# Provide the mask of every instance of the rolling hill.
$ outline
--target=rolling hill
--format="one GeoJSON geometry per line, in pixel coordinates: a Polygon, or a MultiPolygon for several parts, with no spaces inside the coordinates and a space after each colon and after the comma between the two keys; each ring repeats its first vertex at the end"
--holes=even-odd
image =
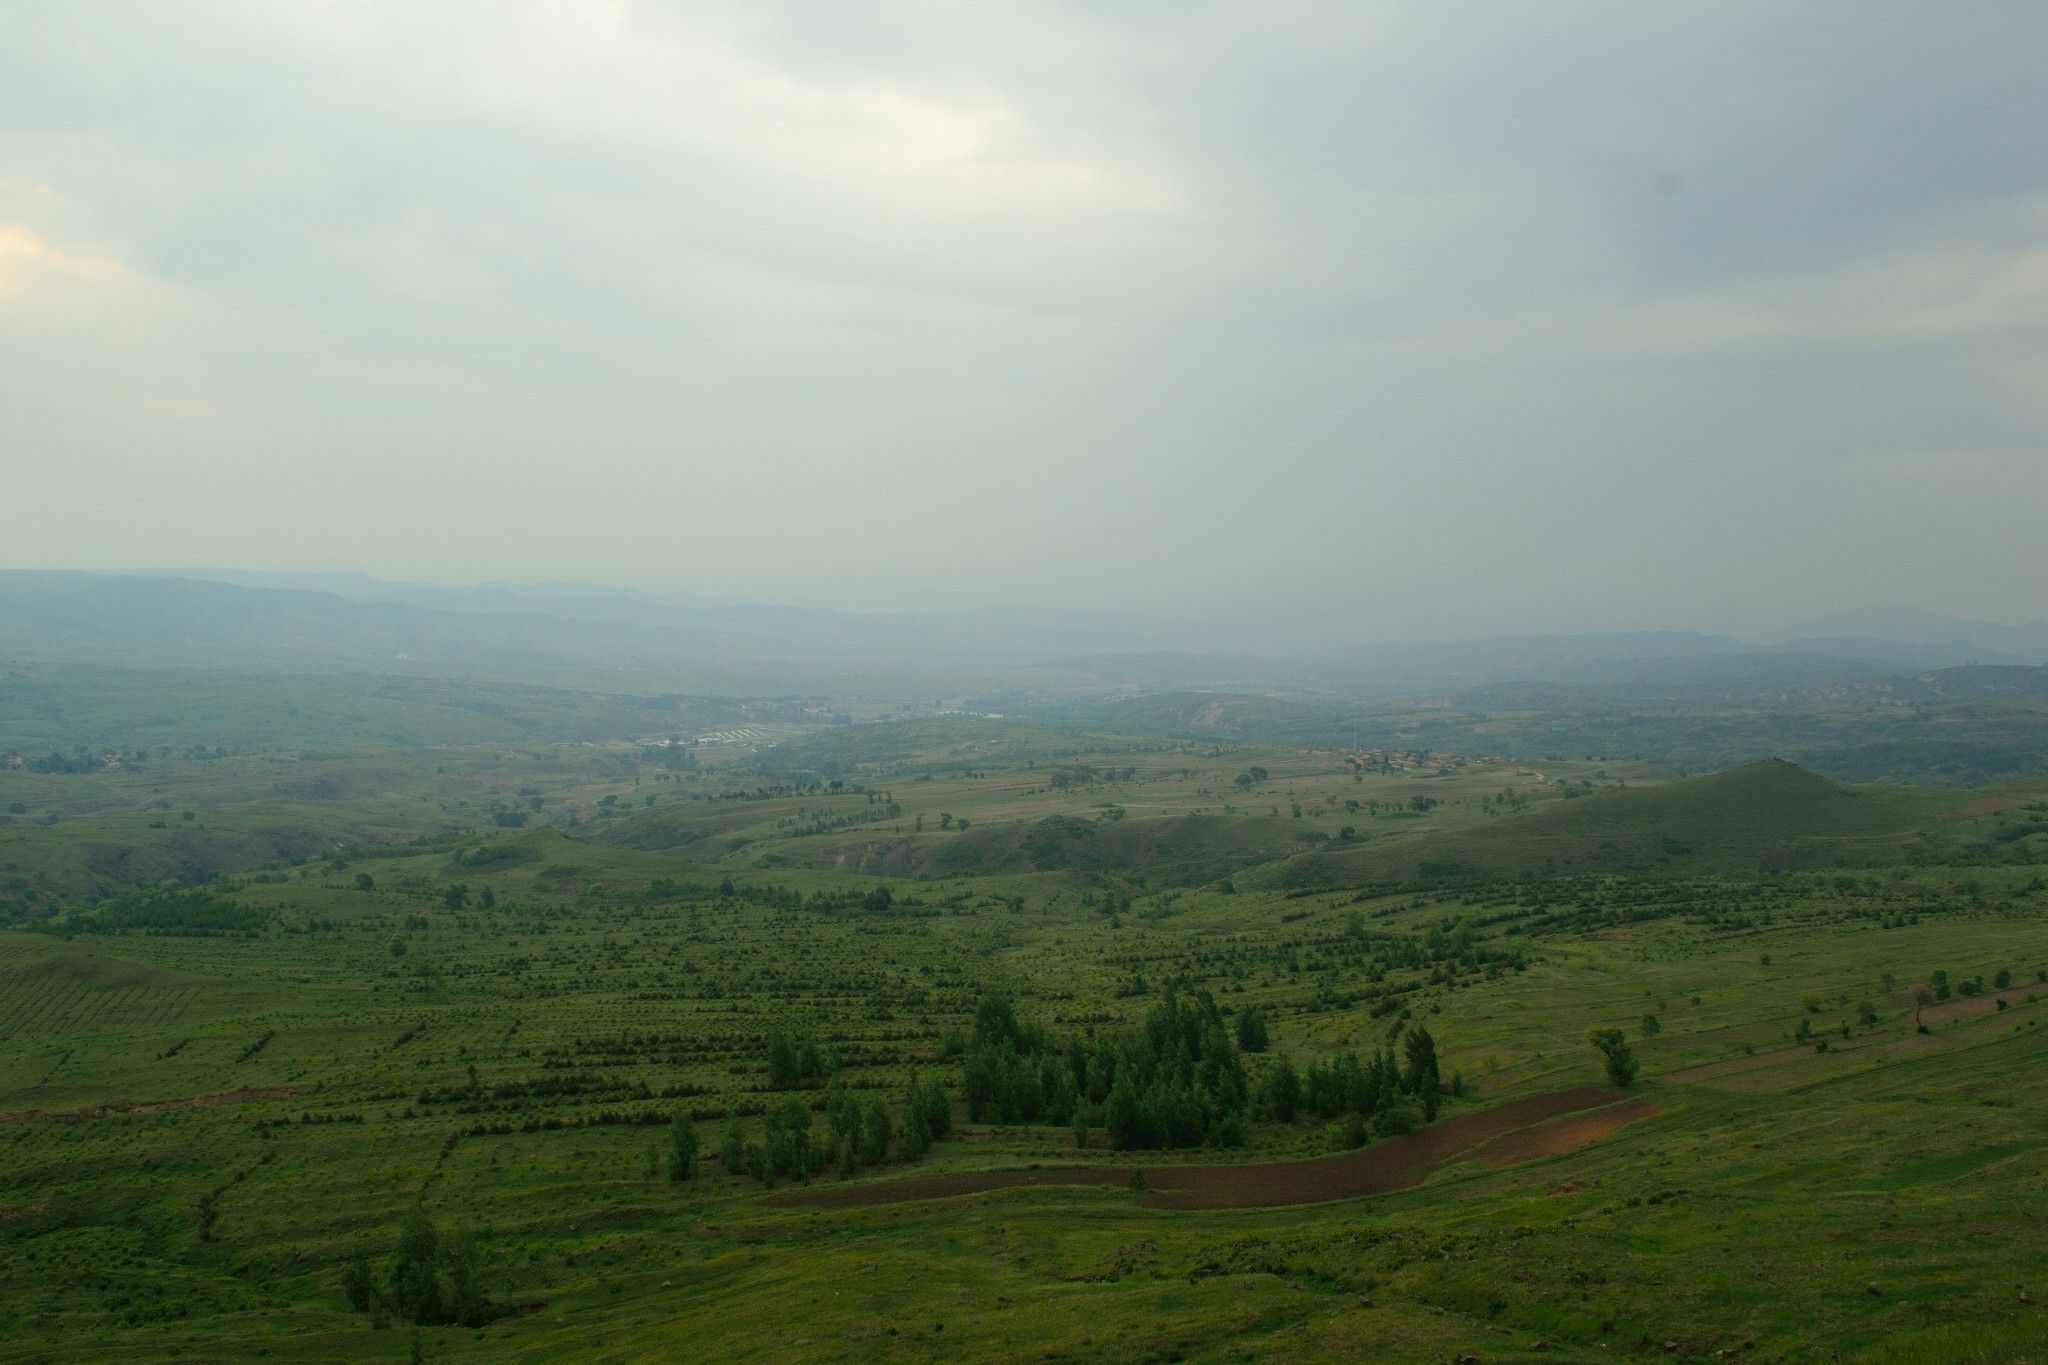
{"type": "Polygon", "coordinates": [[[1832,781],[1790,762],[1773,759],[1686,781],[1603,792],[1510,815],[1471,829],[1433,833],[1336,852],[1305,854],[1261,873],[1260,882],[1287,886],[1360,885],[1375,882],[1604,873],[1770,873],[1800,868],[1877,865],[1927,851],[1931,822],[1955,800],[1941,793],[1901,788],[1849,786],[1832,781]]]}

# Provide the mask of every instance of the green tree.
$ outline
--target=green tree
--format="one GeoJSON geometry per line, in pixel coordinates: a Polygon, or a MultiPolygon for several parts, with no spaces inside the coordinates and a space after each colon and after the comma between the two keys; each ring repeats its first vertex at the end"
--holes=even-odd
{"type": "Polygon", "coordinates": [[[904,1161],[914,1161],[928,1151],[933,1141],[933,1135],[926,1113],[919,1103],[913,1086],[912,1096],[906,1105],[905,1121],[899,1144],[899,1153],[904,1161]]]}
{"type": "Polygon", "coordinates": [[[474,1329],[484,1325],[489,1321],[488,1305],[481,1290],[477,1252],[474,1241],[469,1235],[462,1235],[449,1240],[441,1259],[446,1272],[447,1299],[445,1312],[449,1321],[474,1329]]]}
{"type": "Polygon", "coordinates": [[[811,1138],[812,1117],[809,1107],[801,1100],[793,1097],[768,1111],[764,1121],[763,1147],[760,1165],[766,1181],[785,1175],[800,1180],[806,1179],[816,1168],[816,1157],[811,1138]]]}
{"type": "Polygon", "coordinates": [[[1638,1073],[1639,1065],[1621,1030],[1609,1028],[1591,1031],[1589,1041],[1602,1053],[1608,1080],[1618,1088],[1625,1088],[1632,1084],[1638,1073]]]}
{"type": "Polygon", "coordinates": [[[371,1308],[375,1294],[374,1278],[366,1251],[359,1244],[352,1253],[344,1269],[343,1280],[344,1293],[351,1305],[359,1311],[367,1311],[371,1308]]]}
{"type": "Polygon", "coordinates": [[[1289,1059],[1282,1057],[1265,1071],[1261,1084],[1261,1108],[1268,1116],[1281,1122],[1293,1122],[1303,1097],[1300,1076],[1289,1059]]]}
{"type": "Polygon", "coordinates": [[[1269,1045],[1269,1037],[1267,1021],[1262,1009],[1252,1006],[1238,1013],[1235,1023],[1235,1031],[1238,1044],[1241,1050],[1247,1053],[1264,1053],[1269,1045]]]}
{"type": "Polygon", "coordinates": [[[938,1081],[932,1081],[923,1086],[919,1094],[920,1110],[934,1140],[942,1139],[949,1135],[952,1121],[951,1105],[943,1086],[938,1081]]]}
{"type": "Polygon", "coordinates": [[[695,1180],[699,1172],[700,1140],[692,1116],[685,1111],[678,1113],[672,1126],[670,1151],[667,1164],[669,1180],[673,1183],[682,1183],[695,1180]]]}
{"type": "Polygon", "coordinates": [[[894,1125],[886,1107],[879,1100],[871,1099],[865,1110],[861,1143],[861,1159],[867,1165],[878,1165],[887,1161],[894,1136],[894,1125]]]}
{"type": "Polygon", "coordinates": [[[750,1173],[754,1165],[752,1145],[740,1120],[735,1116],[729,1120],[722,1136],[720,1151],[721,1163],[727,1175],[736,1176],[750,1173]]]}
{"type": "Polygon", "coordinates": [[[771,1037],[768,1055],[768,1084],[771,1089],[782,1090],[796,1087],[801,1080],[799,1055],[794,1041],[785,1033],[778,1032],[771,1037]]]}
{"type": "Polygon", "coordinates": [[[389,1276],[389,1285],[393,1306],[407,1319],[417,1324],[428,1325],[441,1321],[443,1313],[443,1287],[438,1268],[439,1236],[431,1220],[423,1209],[416,1207],[407,1214],[401,1226],[399,1248],[389,1276]]]}
{"type": "Polygon", "coordinates": [[[1403,1043],[1406,1059],[1406,1067],[1402,1077],[1402,1088],[1420,1100],[1425,1120],[1433,1121],[1440,1105],[1442,1082],[1434,1040],[1427,1030],[1419,1027],[1408,1031],[1403,1043]]]}

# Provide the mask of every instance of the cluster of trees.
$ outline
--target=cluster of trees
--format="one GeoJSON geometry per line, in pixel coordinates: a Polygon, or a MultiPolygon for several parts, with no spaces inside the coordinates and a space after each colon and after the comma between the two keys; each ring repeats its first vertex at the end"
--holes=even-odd
{"type": "Polygon", "coordinates": [[[110,765],[110,761],[143,762],[147,756],[143,750],[136,750],[132,760],[123,754],[102,755],[78,745],[70,755],[54,750],[46,755],[23,759],[19,754],[11,756],[30,772],[40,774],[73,774],[97,772],[110,765]]]}
{"type": "MultiPolygon", "coordinates": [[[[1261,1116],[1286,1123],[1305,1115],[1344,1125],[1345,1140],[1352,1146],[1362,1145],[1370,1138],[1396,1136],[1436,1117],[1445,1089],[1433,1036],[1426,1029],[1414,1028],[1400,1036],[1400,1056],[1392,1044],[1362,1061],[1352,1052],[1312,1063],[1301,1073],[1283,1057],[1261,1075],[1256,1091],[1256,1106],[1261,1116]]],[[[1453,1081],[1452,1092],[1462,1089],[1462,1081],[1453,1081]]]]}
{"type": "Polygon", "coordinates": [[[834,1059],[824,1052],[809,1038],[797,1039],[786,1033],[778,1032],[771,1036],[768,1053],[768,1084],[770,1089],[781,1090],[816,1087],[824,1084],[837,1070],[834,1059]]]}
{"type": "Polygon", "coordinates": [[[1044,1028],[1018,1021],[1009,1000],[992,996],[981,1001],[963,1058],[962,1089],[972,1119],[995,1123],[1035,1122],[1072,1124],[1081,1143],[1096,1124],[1107,1130],[1111,1144],[1120,1149],[1173,1148],[1241,1143],[1250,1093],[1240,1049],[1213,1001],[1205,993],[1188,996],[1170,995],[1134,1030],[1056,1040],[1044,1028]]]}
{"type": "Polygon", "coordinates": [[[66,937],[76,934],[123,934],[134,932],[156,935],[199,937],[253,936],[267,926],[273,917],[271,909],[244,905],[203,890],[169,889],[140,892],[103,902],[92,909],[34,927],[66,937]]]}
{"type": "MultiPolygon", "coordinates": [[[[1947,970],[1937,969],[1931,973],[1929,985],[1934,999],[1938,1001],[1948,1000],[1954,992],[1969,997],[1981,995],[1987,987],[1982,972],[1973,977],[1952,984],[1947,970]]],[[[2008,969],[2002,968],[1997,970],[1991,984],[1991,989],[2002,990],[2008,989],[2012,983],[2012,972],[2008,969]]]]}
{"type": "Polygon", "coordinates": [[[373,1272],[367,1251],[359,1245],[344,1268],[343,1291],[354,1308],[381,1317],[387,1311],[418,1325],[458,1324],[470,1328],[483,1326],[500,1314],[481,1291],[475,1244],[467,1235],[444,1239],[423,1209],[415,1207],[402,1222],[397,1252],[382,1283],[373,1272]]]}
{"type": "MultiPolygon", "coordinates": [[[[809,1105],[793,1096],[764,1114],[758,1142],[737,1117],[730,1121],[721,1141],[720,1160],[728,1174],[748,1175],[771,1187],[780,1179],[802,1180],[831,1169],[846,1177],[894,1159],[914,1161],[951,1130],[951,1107],[942,1085],[922,1082],[913,1076],[904,1097],[900,1124],[880,1099],[871,1097],[864,1104],[842,1089],[835,1089],[826,1099],[821,1115],[815,1115],[809,1105]]],[[[671,1179],[693,1179],[697,1171],[694,1129],[684,1138],[687,1120],[680,1120],[670,1161],[671,1179]]]]}
{"type": "Polygon", "coordinates": [[[780,911],[831,914],[858,911],[881,914],[896,906],[918,907],[924,903],[913,896],[900,897],[883,885],[864,891],[851,888],[805,894],[799,890],[779,886],[736,883],[728,874],[714,887],[655,878],[650,885],[645,898],[654,905],[681,902],[687,905],[736,900],[780,911]]]}
{"type": "Polygon", "coordinates": [[[694,741],[685,741],[678,736],[673,736],[664,744],[642,745],[640,752],[641,760],[668,771],[693,770],[698,766],[694,750],[694,741]]]}
{"type": "Polygon", "coordinates": [[[1138,1029],[1057,1040],[1041,1028],[1018,1020],[1009,1002],[997,996],[982,1000],[963,1057],[963,1091],[971,1118],[992,1123],[1070,1123],[1080,1144],[1097,1125],[1106,1130],[1111,1146],[1122,1150],[1237,1145],[1252,1116],[1290,1123],[1304,1116],[1345,1123],[1351,1145],[1402,1132],[1435,1118],[1445,1087],[1433,1036],[1420,1027],[1398,1035],[1399,1043],[1361,1060],[1353,1053],[1313,1062],[1304,1073],[1282,1056],[1248,1078],[1243,1054],[1264,1052],[1269,1043],[1266,1016],[1256,1008],[1241,1012],[1230,1027],[1207,994],[1169,994],[1138,1029]]]}

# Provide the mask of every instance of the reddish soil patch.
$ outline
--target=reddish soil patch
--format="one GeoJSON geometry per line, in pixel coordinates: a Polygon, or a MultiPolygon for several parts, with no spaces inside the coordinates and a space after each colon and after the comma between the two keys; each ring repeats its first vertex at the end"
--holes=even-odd
{"type": "Polygon", "coordinates": [[[232,1103],[287,1098],[296,1093],[295,1087],[246,1087],[241,1089],[178,1099],[140,1102],[118,1102],[72,1111],[51,1111],[37,1109],[0,1114],[0,1124],[33,1124],[47,1122],[75,1123],[116,1115],[144,1115],[173,1110],[209,1108],[232,1103]]]}
{"type": "Polygon", "coordinates": [[[1660,1106],[1648,1099],[1640,1099],[1529,1127],[1508,1135],[1488,1145],[1478,1155],[1483,1165],[1492,1170],[1563,1153],[1605,1138],[1627,1125],[1660,1112],[1660,1106]]]}
{"type": "Polygon", "coordinates": [[[2014,797],[1986,796],[1944,814],[1943,818],[1949,820],[1964,820],[2026,807],[2027,802],[2014,797]]]}
{"type": "MultiPolygon", "coordinates": [[[[1418,1185],[1431,1171],[1463,1153],[1563,1115],[1614,1104],[1617,1093],[1594,1087],[1581,1087],[1528,1098],[1453,1118],[1370,1148],[1302,1161],[1142,1167],[1146,1204],[1161,1208],[1206,1209],[1300,1205],[1392,1192],[1418,1185]]],[[[801,1190],[768,1197],[767,1202],[782,1206],[840,1208],[959,1196],[1015,1187],[1064,1185],[1131,1186],[1134,1167],[1076,1166],[1036,1170],[1017,1169],[947,1174],[801,1190]]],[[[1595,1133],[1552,1149],[1560,1151],[1605,1134],[1595,1133]]],[[[1615,1122],[1606,1132],[1645,1114],[1637,1111],[1615,1122]]],[[[1638,1110],[1639,1103],[1619,1107],[1638,1110]]]]}

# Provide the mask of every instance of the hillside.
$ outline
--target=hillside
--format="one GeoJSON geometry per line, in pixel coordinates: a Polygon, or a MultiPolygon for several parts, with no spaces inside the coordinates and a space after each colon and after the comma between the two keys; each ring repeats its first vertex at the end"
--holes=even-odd
{"type": "Polygon", "coordinates": [[[1766,760],[1707,776],[1658,786],[1607,791],[1502,817],[1485,825],[1339,852],[1307,854],[1266,872],[1262,881],[1293,886],[1348,885],[1393,881],[1627,872],[1634,873],[1773,872],[1798,868],[1871,865],[1926,851],[1930,837],[1926,825],[1955,801],[1937,792],[1842,785],[1784,760],[1766,760]]]}
{"type": "Polygon", "coordinates": [[[1301,838],[1300,828],[1283,819],[1195,815],[1159,819],[1104,822],[1062,814],[1033,822],[976,829],[935,844],[911,844],[885,851],[868,860],[872,870],[946,877],[1067,870],[1090,872],[1137,871],[1155,882],[1191,884],[1214,880],[1283,854],[1301,838]]]}

